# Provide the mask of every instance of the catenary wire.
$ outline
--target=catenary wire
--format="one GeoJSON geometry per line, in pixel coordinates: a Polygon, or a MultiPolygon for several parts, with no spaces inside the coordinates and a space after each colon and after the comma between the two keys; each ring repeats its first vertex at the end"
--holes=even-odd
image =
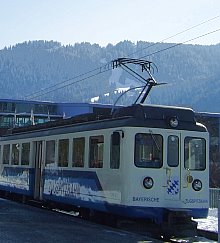
{"type": "Polygon", "coordinates": [[[76,81],[69,84],[67,84],[61,87],[51,90],[48,91],[42,94],[34,96],[32,96],[32,100],[33,98],[37,98],[47,94],[53,92],[62,88],[64,88],[77,83],[85,80],[96,76],[100,74],[111,70],[109,68],[108,70],[102,71],[101,71],[97,73],[81,79],[76,81]]]}
{"type": "MultiPolygon", "coordinates": [[[[100,69],[101,68],[96,68],[94,69],[82,74],[80,74],[77,76],[64,80],[61,82],[55,84],[51,86],[44,88],[43,92],[44,91],[45,91],[49,89],[51,89],[58,86],[58,85],[66,83],[74,79],[76,79],[83,76],[93,72],[100,69]]],[[[32,97],[34,96],[35,97],[34,95],[38,94],[42,92],[42,90],[41,90],[34,92],[26,96],[25,97],[25,98],[32,97]]]]}
{"type": "MultiPolygon", "coordinates": [[[[65,83],[66,83],[77,78],[81,77],[85,75],[93,72],[104,67],[104,66],[102,66],[79,75],[62,81],[54,85],[47,87],[42,90],[37,91],[32,93],[25,97],[26,98],[34,98],[37,96],[35,95],[41,93],[43,94],[39,96],[41,96],[51,92],[48,92],[44,93],[46,91],[53,88],[65,83]]],[[[162,40],[161,42],[162,42],[178,35],[188,31],[199,26],[215,19],[219,17],[220,17],[220,15],[219,15],[212,18],[202,22],[202,23],[195,25],[187,29],[169,37],[162,40]]],[[[155,43],[153,44],[148,46],[130,54],[127,56],[130,56],[136,53],[140,52],[153,46],[158,44],[159,43],[155,43]]],[[[64,87],[66,87],[66,85],[64,86],[62,86],[56,89],[51,91],[52,92],[58,89],[60,89],[64,87]]],[[[108,65],[112,62],[108,62],[110,63],[105,64],[105,66],[108,65]]],[[[74,82],[70,84],[75,84],[75,82],[74,82]]],[[[91,76],[87,77],[90,78],[90,77],[91,76]]],[[[178,43],[181,44],[183,43],[178,43]]],[[[151,55],[150,53],[149,55],[151,55]]],[[[37,97],[39,97],[38,95],[37,97]]]]}
{"type": "MultiPolygon", "coordinates": [[[[189,40],[183,41],[185,42],[178,43],[166,48],[160,50],[149,54],[141,57],[139,58],[145,58],[145,57],[160,53],[161,52],[168,50],[175,47],[183,44],[194,40],[208,35],[216,32],[220,31],[220,29],[218,29],[207,33],[191,39],[189,40]]],[[[59,89],[64,88],[66,87],[74,84],[85,80],[87,79],[95,76],[110,70],[109,68],[108,70],[97,72],[99,73],[94,74],[84,78],[71,83],[60,87],[46,92],[37,96],[32,96],[32,98],[37,98],[47,94],[55,91],[59,89]]],[[[100,69],[100,70],[102,69],[98,68],[95,70],[100,69]]]]}
{"type": "Polygon", "coordinates": [[[220,17],[220,15],[219,15],[217,16],[216,16],[212,18],[202,22],[189,28],[187,28],[187,29],[177,33],[178,34],[175,34],[164,39],[157,43],[154,43],[142,48],[139,49],[141,50],[138,50],[128,55],[129,56],[131,56],[135,54],[143,51],[144,50],[154,46],[158,44],[159,43],[161,43],[170,39],[186,32],[193,29],[198,27],[209,22],[214,20],[220,17]]]}
{"type": "MultiPolygon", "coordinates": [[[[110,62],[109,62],[104,65],[89,71],[81,74],[77,76],[67,79],[56,84],[48,87],[42,90],[40,90],[26,96],[25,95],[26,100],[28,98],[37,98],[47,94],[74,84],[80,82],[97,75],[108,71],[111,69],[109,69],[102,71],[101,70],[107,66],[108,66],[112,63],[110,62]],[[66,85],[62,85],[70,81],[86,75],[95,71],[96,71],[99,70],[101,71],[97,73],[92,75],[70,83],[66,85]],[[63,86],[56,88],[57,89],[50,90],[48,90],[58,86],[61,85],[63,86]],[[35,95],[38,94],[41,93],[40,95],[35,95]]],[[[215,30],[199,36],[183,42],[175,44],[167,48],[162,49],[153,53],[140,57],[141,58],[142,58],[156,54],[167,50],[183,44],[191,41],[205,36],[216,32],[220,30],[220,29],[216,29],[218,30],[215,30]]],[[[202,22],[203,23],[198,24],[176,34],[162,40],[161,42],[165,41],[178,35],[188,31],[201,25],[220,17],[220,15],[217,16],[212,18],[202,22]]],[[[159,43],[155,43],[151,45],[141,49],[128,55],[129,56],[136,54],[138,52],[140,52],[153,46],[158,44],[159,43]]]]}
{"type": "MultiPolygon", "coordinates": [[[[94,69],[94,70],[87,72],[87,73],[91,72],[95,70],[100,70],[98,73],[94,74],[89,76],[76,81],[71,83],[57,88],[52,90],[50,90],[41,94],[36,96],[32,96],[31,98],[37,98],[47,94],[55,91],[66,87],[74,84],[85,80],[89,78],[93,77],[102,73],[109,71],[110,69],[102,71],[101,72],[101,69],[103,66],[102,67],[94,69]]],[[[160,50],[149,54],[141,57],[139,58],[144,58],[148,56],[151,56],[170,49],[183,44],[194,40],[208,35],[216,32],[220,31],[220,29],[218,29],[207,33],[183,42],[175,44],[171,46],[160,50]]],[[[78,76],[81,76],[86,75],[84,74],[80,75],[78,76]]],[[[74,78],[68,80],[72,80],[76,78],[74,77],[74,78]]],[[[63,83],[62,81],[61,85],[63,83]]]]}
{"type": "Polygon", "coordinates": [[[216,33],[216,32],[220,31],[220,29],[215,29],[217,30],[212,31],[196,37],[185,41],[180,43],[175,44],[166,48],[156,51],[147,55],[145,55],[139,58],[143,58],[154,55],[154,54],[158,54],[159,53],[170,49],[178,46],[189,42],[200,38],[206,36],[210,34],[216,33]]]}

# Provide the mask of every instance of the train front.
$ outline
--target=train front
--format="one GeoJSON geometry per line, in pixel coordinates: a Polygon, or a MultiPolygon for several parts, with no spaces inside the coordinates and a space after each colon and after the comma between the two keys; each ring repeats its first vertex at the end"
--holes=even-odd
{"type": "Polygon", "coordinates": [[[209,134],[204,126],[195,122],[193,110],[189,109],[173,107],[156,107],[139,105],[138,112],[131,112],[136,115],[135,127],[129,128],[124,132],[128,134],[129,140],[125,141],[124,147],[126,151],[124,154],[124,161],[134,158],[134,162],[126,165],[126,177],[129,182],[130,187],[126,189],[125,202],[132,207],[133,216],[152,219],[159,223],[165,222],[174,223],[194,218],[203,218],[207,217],[209,205],[209,134]],[[135,142],[131,143],[132,139],[135,142]]]}

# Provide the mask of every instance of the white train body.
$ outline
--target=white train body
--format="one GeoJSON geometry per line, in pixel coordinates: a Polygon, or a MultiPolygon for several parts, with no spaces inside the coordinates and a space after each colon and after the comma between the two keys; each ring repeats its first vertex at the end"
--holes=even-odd
{"type": "Polygon", "coordinates": [[[2,192],[8,191],[29,196],[38,200],[64,203],[70,205],[76,206],[128,217],[151,219],[159,223],[166,221],[173,215],[199,218],[207,216],[209,205],[209,136],[205,127],[195,122],[192,110],[183,108],[136,105],[118,112],[113,118],[49,128],[38,130],[31,130],[2,137],[0,143],[1,150],[0,163],[0,188],[2,192]]]}

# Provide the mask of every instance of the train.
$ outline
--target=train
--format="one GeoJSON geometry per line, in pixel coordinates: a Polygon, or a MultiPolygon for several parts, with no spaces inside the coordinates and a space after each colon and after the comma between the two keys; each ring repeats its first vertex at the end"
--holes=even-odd
{"type": "Polygon", "coordinates": [[[209,206],[209,135],[205,126],[195,121],[195,115],[193,109],[180,107],[139,104],[135,104],[127,107],[119,107],[112,112],[109,110],[105,112],[81,115],[68,119],[22,128],[11,129],[8,133],[0,137],[0,194],[11,194],[38,201],[47,203],[51,202],[88,211],[99,212],[120,217],[149,220],[160,224],[164,222],[175,222],[179,219],[203,218],[207,217],[209,206]]]}

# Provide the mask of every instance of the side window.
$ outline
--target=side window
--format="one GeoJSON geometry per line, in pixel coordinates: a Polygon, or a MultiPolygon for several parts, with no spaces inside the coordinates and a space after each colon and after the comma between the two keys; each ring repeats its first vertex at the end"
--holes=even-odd
{"type": "Polygon", "coordinates": [[[120,133],[118,132],[113,132],[112,136],[111,134],[111,139],[110,156],[110,168],[113,169],[119,169],[120,163],[120,133]]]}
{"type": "Polygon", "coordinates": [[[22,143],[21,158],[21,165],[29,165],[30,161],[29,163],[30,159],[30,143],[22,143]]]}
{"type": "Polygon", "coordinates": [[[9,164],[10,149],[10,144],[7,144],[3,146],[3,164],[9,164]]]}
{"type": "Polygon", "coordinates": [[[177,167],[179,164],[179,137],[174,135],[170,135],[168,138],[167,145],[167,162],[168,166],[173,167],[177,167]]]}
{"type": "Polygon", "coordinates": [[[58,166],[61,167],[68,167],[69,155],[69,139],[61,139],[60,141],[59,139],[58,154],[58,166]]]}
{"type": "Polygon", "coordinates": [[[104,137],[102,136],[93,136],[91,137],[90,138],[89,155],[89,167],[92,168],[102,168],[103,166],[103,155],[104,141],[104,137]]]}
{"type": "Polygon", "coordinates": [[[140,133],[135,135],[135,164],[137,167],[152,168],[158,168],[162,167],[163,161],[162,162],[163,154],[163,139],[161,135],[149,133],[149,134],[140,133]]]}
{"type": "Polygon", "coordinates": [[[190,137],[186,137],[184,143],[184,152],[185,168],[191,170],[205,170],[206,166],[206,144],[205,139],[201,138],[190,137]]]}
{"type": "Polygon", "coordinates": [[[55,164],[55,140],[49,140],[51,141],[46,141],[46,159],[45,164],[46,166],[51,164],[55,164]]]}
{"type": "Polygon", "coordinates": [[[18,165],[19,163],[19,146],[21,145],[17,144],[12,144],[12,149],[11,160],[11,164],[14,165],[18,165]]]}
{"type": "Polygon", "coordinates": [[[73,141],[73,145],[72,152],[73,150],[72,161],[72,166],[75,167],[84,167],[84,162],[85,146],[85,138],[81,137],[83,138],[74,138],[73,141]]]}

